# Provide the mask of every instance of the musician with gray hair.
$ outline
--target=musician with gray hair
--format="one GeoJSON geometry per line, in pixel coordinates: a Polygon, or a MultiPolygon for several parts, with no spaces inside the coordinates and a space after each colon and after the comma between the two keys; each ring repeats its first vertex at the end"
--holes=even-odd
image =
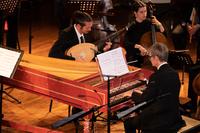
{"type": "Polygon", "coordinates": [[[185,124],[181,117],[179,109],[179,100],[180,82],[178,74],[173,68],[171,68],[167,62],[168,58],[168,49],[166,45],[161,43],[157,43],[152,45],[149,51],[149,59],[151,63],[157,70],[150,76],[149,81],[146,89],[139,96],[137,92],[133,92],[132,97],[136,105],[140,103],[154,99],[154,101],[142,108],[136,116],[125,119],[124,121],[125,133],[132,133],[136,132],[136,129],[140,129],[144,133],[176,133],[181,127],[185,125],[185,124]],[[164,97],[160,98],[159,97],[166,94],[170,94],[164,97]]]}
{"type": "MultiPolygon", "coordinates": [[[[70,55],[67,55],[67,51],[71,48],[75,46],[81,46],[78,48],[80,48],[78,53],[80,53],[80,55],[87,56],[87,55],[88,54],[83,52],[88,51],[84,49],[86,45],[84,45],[84,43],[89,42],[94,42],[95,40],[89,34],[89,32],[91,32],[93,24],[93,20],[91,16],[88,13],[79,11],[75,11],[72,17],[72,25],[63,30],[62,31],[58,39],[54,44],[50,50],[49,55],[49,57],[51,57],[63,59],[73,60],[77,59],[77,56],[75,57],[72,52],[70,55]]],[[[73,107],[72,110],[72,114],[75,114],[83,110],[73,107]]],[[[110,49],[111,45],[112,44],[108,44],[101,50],[104,51],[110,49]]],[[[79,122],[77,121],[75,121],[76,130],[78,130],[79,126],[79,122]]],[[[89,50],[95,53],[95,51],[94,50],[89,48],[89,50]]],[[[87,58],[87,57],[83,57],[82,61],[84,61],[85,58],[87,58]]],[[[77,48],[79,47],[74,47],[77,48]]]]}

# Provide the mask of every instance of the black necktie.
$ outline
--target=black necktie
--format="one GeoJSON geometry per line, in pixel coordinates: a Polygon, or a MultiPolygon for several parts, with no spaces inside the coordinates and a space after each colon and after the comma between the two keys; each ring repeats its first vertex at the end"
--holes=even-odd
{"type": "Polygon", "coordinates": [[[82,35],[80,38],[82,44],[83,42],[84,44],[84,39],[82,35]]]}

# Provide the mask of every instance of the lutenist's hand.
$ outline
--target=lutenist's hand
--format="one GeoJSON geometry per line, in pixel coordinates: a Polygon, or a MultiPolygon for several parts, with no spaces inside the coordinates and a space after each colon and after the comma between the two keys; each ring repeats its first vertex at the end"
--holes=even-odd
{"type": "Polygon", "coordinates": [[[112,43],[110,42],[105,42],[106,44],[104,48],[103,49],[104,52],[109,50],[111,47],[112,43]]]}

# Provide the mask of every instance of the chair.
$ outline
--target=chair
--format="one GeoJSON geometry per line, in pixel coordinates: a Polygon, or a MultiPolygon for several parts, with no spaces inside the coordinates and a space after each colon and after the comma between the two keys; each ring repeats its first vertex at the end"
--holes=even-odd
{"type": "Polygon", "coordinates": [[[180,129],[179,130],[177,133],[198,133],[198,132],[200,129],[200,122],[199,121],[186,116],[182,116],[182,117],[186,124],[186,126],[185,126],[180,129]]]}

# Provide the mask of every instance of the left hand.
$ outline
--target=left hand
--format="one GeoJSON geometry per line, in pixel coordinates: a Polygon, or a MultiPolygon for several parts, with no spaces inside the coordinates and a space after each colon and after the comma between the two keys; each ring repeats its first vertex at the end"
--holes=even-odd
{"type": "Polygon", "coordinates": [[[103,49],[104,52],[109,50],[111,47],[112,43],[110,42],[105,42],[106,44],[104,48],[103,49]]]}
{"type": "Polygon", "coordinates": [[[160,32],[164,32],[164,28],[161,23],[162,22],[159,22],[155,16],[152,16],[152,21],[151,19],[152,23],[152,24],[156,25],[160,30],[160,32]]]}
{"type": "Polygon", "coordinates": [[[154,15],[153,17],[152,15],[152,20],[151,18],[152,24],[159,25],[161,24],[154,15]]]}

